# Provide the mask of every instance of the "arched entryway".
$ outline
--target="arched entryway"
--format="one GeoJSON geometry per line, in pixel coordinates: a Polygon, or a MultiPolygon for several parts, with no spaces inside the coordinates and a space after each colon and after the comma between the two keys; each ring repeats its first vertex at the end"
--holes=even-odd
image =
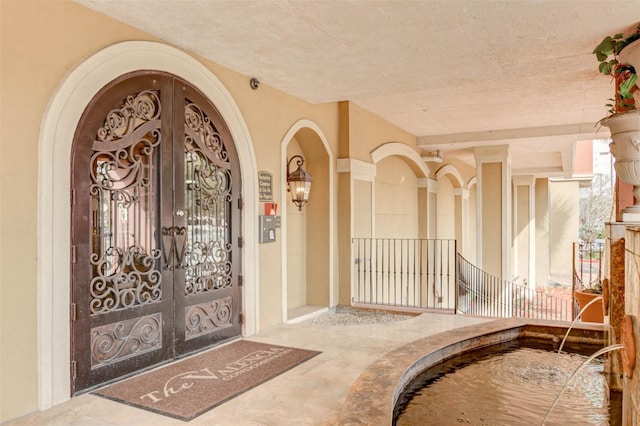
{"type": "Polygon", "coordinates": [[[243,315],[242,335],[252,335],[259,327],[257,312],[258,284],[258,271],[256,265],[258,258],[257,200],[257,168],[250,134],[241,112],[230,93],[216,76],[202,64],[187,54],[173,47],[153,42],[132,41],[120,43],[107,47],[88,58],[72,70],[53,95],[43,119],[39,140],[38,243],[38,369],[39,409],[46,409],[70,398],[69,362],[71,357],[70,326],[70,276],[69,265],[71,261],[70,222],[71,191],[70,162],[72,141],[83,112],[95,94],[116,78],[136,70],[149,69],[167,72],[184,79],[195,87],[213,103],[224,119],[234,140],[240,163],[244,208],[241,212],[241,227],[244,240],[241,249],[242,259],[254,259],[256,262],[243,262],[241,273],[244,279],[242,299],[243,315]]]}
{"type": "Polygon", "coordinates": [[[88,105],[77,129],[72,150],[71,268],[72,274],[72,391],[76,393],[139,370],[213,345],[240,335],[241,299],[240,229],[241,181],[238,158],[233,139],[223,119],[210,101],[186,81],[166,73],[139,71],[118,78],[103,88],[88,105]]]}
{"type": "Polygon", "coordinates": [[[300,120],[292,126],[282,142],[283,164],[283,210],[283,322],[302,318],[307,314],[328,308],[336,303],[333,300],[333,198],[332,194],[333,182],[333,156],[323,132],[316,124],[308,120],[300,120]],[[295,155],[300,155],[305,159],[304,168],[313,175],[313,179],[309,201],[300,210],[291,202],[290,195],[286,191],[286,162],[295,155]]]}

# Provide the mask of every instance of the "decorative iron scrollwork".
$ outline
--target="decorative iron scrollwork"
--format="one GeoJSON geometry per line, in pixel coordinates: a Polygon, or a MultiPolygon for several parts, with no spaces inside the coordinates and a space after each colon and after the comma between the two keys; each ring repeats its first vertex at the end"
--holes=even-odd
{"type": "Polygon", "coordinates": [[[158,93],[154,91],[143,91],[135,95],[129,95],[123,101],[122,106],[109,112],[96,136],[91,159],[89,196],[92,213],[91,223],[92,241],[90,262],[93,267],[93,277],[90,284],[90,312],[94,315],[127,308],[133,306],[161,301],[161,275],[156,264],[161,255],[155,233],[157,218],[158,203],[155,178],[159,157],[155,151],[161,143],[160,120],[161,107],[158,93]]]}
{"type": "Polygon", "coordinates": [[[97,327],[91,329],[91,369],[98,368],[161,348],[162,344],[161,338],[162,334],[162,317],[160,312],[148,316],[135,318],[97,327]]]}
{"type": "Polygon", "coordinates": [[[152,303],[160,300],[161,295],[160,284],[162,279],[161,274],[154,266],[161,254],[157,250],[151,255],[145,253],[144,249],[138,246],[134,246],[124,249],[110,247],[106,250],[103,256],[99,258],[94,252],[91,257],[91,262],[95,267],[96,274],[91,281],[90,291],[92,298],[90,302],[90,310],[92,314],[104,313],[137,305],[152,303]]]}
{"type": "Polygon", "coordinates": [[[178,269],[183,269],[184,267],[185,250],[187,242],[186,235],[187,230],[186,227],[177,227],[174,226],[170,227],[162,227],[163,243],[163,254],[164,268],[169,270],[178,269]],[[179,237],[182,241],[180,244],[178,241],[179,237]],[[167,239],[169,242],[169,246],[166,245],[167,239]]]}
{"type": "Polygon", "coordinates": [[[187,241],[184,258],[185,274],[185,295],[196,294],[232,286],[231,204],[232,200],[232,178],[228,154],[219,133],[211,121],[197,105],[186,100],[185,109],[185,151],[184,155],[185,167],[185,200],[187,232],[187,241]]]}
{"type": "Polygon", "coordinates": [[[185,339],[187,340],[216,331],[231,326],[232,308],[232,297],[224,298],[192,306],[185,308],[185,339]]]}
{"type": "Polygon", "coordinates": [[[185,108],[185,131],[188,145],[192,141],[197,141],[203,150],[213,158],[227,164],[229,160],[228,154],[221,136],[211,121],[202,110],[199,106],[194,103],[187,101],[185,108]]]}

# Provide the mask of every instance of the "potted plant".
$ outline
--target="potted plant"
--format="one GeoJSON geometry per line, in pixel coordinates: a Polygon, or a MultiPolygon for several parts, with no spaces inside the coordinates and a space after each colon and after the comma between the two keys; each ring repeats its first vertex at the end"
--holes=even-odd
{"type": "MultiPolygon", "coordinates": [[[[640,102],[634,102],[634,94],[639,95],[638,91],[636,67],[640,68],[637,62],[638,58],[638,54],[633,58],[631,53],[634,49],[633,47],[629,49],[623,54],[624,49],[631,44],[640,39],[640,23],[632,34],[625,36],[619,34],[605,37],[593,51],[599,63],[599,72],[605,75],[612,77],[615,83],[615,95],[610,104],[606,104],[609,108],[610,114],[636,109],[635,105],[640,102]],[[636,59],[636,63],[633,63],[633,59],[636,59]]],[[[635,45],[637,51],[638,42],[635,45]]]]}
{"type": "Polygon", "coordinates": [[[578,305],[580,314],[580,319],[585,322],[594,322],[603,323],[604,319],[604,305],[602,299],[603,286],[601,280],[597,278],[594,282],[588,283],[580,290],[576,289],[574,292],[574,297],[578,305]],[[599,297],[600,301],[592,302],[599,297]]]}
{"type": "Polygon", "coordinates": [[[640,93],[636,70],[640,68],[640,23],[632,34],[625,36],[621,34],[605,37],[593,52],[598,60],[600,72],[613,78],[615,83],[615,96],[609,105],[609,115],[598,122],[610,129],[612,141],[610,145],[610,150],[616,161],[614,165],[618,177],[624,181],[633,185],[634,205],[626,208],[622,212],[623,221],[640,221],[640,110],[637,109],[640,104],[640,93]]]}

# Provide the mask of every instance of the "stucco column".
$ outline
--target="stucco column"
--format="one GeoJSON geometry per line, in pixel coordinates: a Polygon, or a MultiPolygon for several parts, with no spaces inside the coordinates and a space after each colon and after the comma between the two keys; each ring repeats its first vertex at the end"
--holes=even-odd
{"type": "Polygon", "coordinates": [[[530,287],[535,288],[536,278],[536,265],[535,261],[536,247],[535,228],[536,230],[535,215],[535,178],[532,176],[514,176],[513,181],[514,197],[515,197],[513,210],[514,224],[514,269],[513,274],[520,277],[521,282],[526,281],[530,287]]]}
{"type": "Polygon", "coordinates": [[[436,180],[429,178],[420,178],[418,181],[418,238],[423,239],[435,238],[436,232],[436,222],[437,218],[436,205],[436,197],[438,185],[436,180]]]}
{"type": "Polygon", "coordinates": [[[505,279],[511,279],[511,244],[512,224],[511,217],[512,213],[511,204],[511,164],[508,144],[475,148],[475,155],[477,175],[477,240],[476,244],[478,265],[485,271],[495,276],[505,279]]]}
{"type": "Polygon", "coordinates": [[[547,178],[538,178],[534,189],[535,205],[535,238],[536,242],[534,259],[535,265],[535,274],[536,278],[541,284],[546,286],[549,280],[550,268],[550,249],[549,251],[550,240],[549,229],[550,229],[549,206],[549,183],[547,178]]]}
{"type": "Polygon", "coordinates": [[[427,201],[426,209],[427,217],[427,233],[426,238],[431,239],[436,239],[437,215],[437,199],[438,185],[437,181],[433,179],[428,178],[424,180],[426,180],[427,201]]]}
{"type": "Polygon", "coordinates": [[[375,238],[375,196],[374,198],[376,169],[374,164],[350,158],[341,158],[337,160],[338,182],[339,187],[338,194],[338,231],[340,258],[339,267],[340,286],[339,291],[339,304],[350,305],[352,293],[354,276],[354,260],[352,239],[357,237],[362,238],[375,238]]]}
{"type": "Polygon", "coordinates": [[[463,256],[467,257],[470,249],[469,244],[469,190],[461,188],[454,188],[455,202],[455,212],[456,216],[455,221],[455,235],[458,242],[458,250],[463,256]]]}

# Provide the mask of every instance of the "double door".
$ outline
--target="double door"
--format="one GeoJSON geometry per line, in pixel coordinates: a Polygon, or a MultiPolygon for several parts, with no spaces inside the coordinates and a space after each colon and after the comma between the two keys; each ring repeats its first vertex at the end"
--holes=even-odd
{"type": "Polygon", "coordinates": [[[241,332],[240,219],[240,175],[238,159],[230,132],[213,104],[188,83],[172,75],[148,71],[123,76],[102,89],[86,108],[75,135],[72,156],[72,301],[71,310],[72,332],[72,393],[76,393],[239,336],[241,332]]]}

